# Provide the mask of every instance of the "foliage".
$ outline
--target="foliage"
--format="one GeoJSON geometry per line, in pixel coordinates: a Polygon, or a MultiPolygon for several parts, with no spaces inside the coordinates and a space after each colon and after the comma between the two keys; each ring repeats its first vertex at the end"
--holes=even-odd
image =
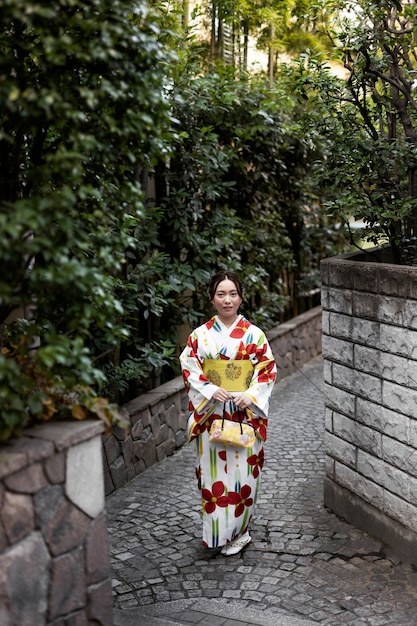
{"type": "MultiPolygon", "coordinates": [[[[124,0],[93,0],[32,4],[11,0],[3,5],[0,20],[0,80],[2,95],[0,102],[0,232],[1,236],[0,319],[3,329],[0,362],[0,440],[10,437],[34,419],[46,419],[62,408],[68,398],[78,397],[69,403],[73,414],[102,413],[103,401],[96,397],[94,389],[106,381],[102,370],[95,366],[95,345],[108,353],[113,352],[129,332],[118,292],[126,266],[125,251],[135,246],[135,229],[143,218],[142,191],[138,174],[160,151],[168,117],[162,91],[167,54],[155,38],[155,21],[140,4],[131,17],[131,3],[124,0]]],[[[104,409],[112,418],[117,416],[117,410],[104,409]]]]}
{"type": "MultiPolygon", "coordinates": [[[[164,214],[163,225],[158,235],[162,248],[189,276],[189,286],[193,296],[184,300],[189,309],[182,312],[189,324],[194,326],[198,312],[206,316],[211,312],[207,302],[206,287],[208,274],[227,266],[241,273],[247,286],[246,313],[251,319],[268,329],[279,322],[289,296],[296,297],[299,275],[319,268],[315,251],[310,258],[301,254],[310,224],[318,229],[319,222],[310,219],[312,212],[305,208],[317,202],[311,187],[309,172],[313,154],[318,148],[305,139],[291,116],[295,114],[288,99],[278,88],[271,88],[268,81],[255,77],[237,78],[232,69],[218,67],[216,72],[194,77],[188,75],[174,85],[172,96],[177,95],[173,116],[177,121],[177,132],[171,159],[157,170],[157,202],[164,214]],[[287,274],[296,274],[294,294],[285,293],[284,285],[287,274]]],[[[317,272],[314,286],[318,286],[317,272]]]]}
{"type": "MultiPolygon", "coordinates": [[[[415,4],[401,4],[389,1],[378,5],[367,0],[363,0],[358,6],[358,13],[353,15],[352,10],[340,25],[338,35],[339,47],[347,74],[346,79],[338,80],[331,75],[328,67],[319,60],[305,56],[300,59],[295,82],[300,95],[313,101],[316,129],[328,142],[327,157],[320,178],[327,190],[329,211],[349,226],[351,219],[362,220],[367,229],[359,235],[372,243],[388,242],[393,252],[394,261],[398,263],[414,263],[416,258],[417,196],[417,107],[415,80],[417,69],[415,13],[415,4]]],[[[355,233],[351,230],[352,243],[355,243],[355,233]]],[[[311,129],[312,118],[307,121],[311,129]]]]}
{"type": "Polygon", "coordinates": [[[208,277],[218,268],[229,267],[242,274],[246,288],[245,314],[266,329],[275,325],[286,314],[298,313],[288,302],[295,302],[300,291],[319,286],[318,260],[338,243],[330,224],[320,213],[320,190],[311,178],[313,161],[321,159],[321,136],[304,135],[298,102],[260,76],[250,77],[219,65],[208,70],[207,47],[178,21],[181,11],[166,3],[154,3],[155,14],[140,4],[133,10],[128,0],[94,0],[30,4],[8,0],[0,16],[0,81],[3,97],[0,101],[0,234],[2,238],[0,288],[0,441],[18,434],[26,425],[60,415],[79,419],[96,414],[109,424],[119,417],[117,405],[173,375],[178,349],[186,331],[211,313],[206,292],[208,277]]]}

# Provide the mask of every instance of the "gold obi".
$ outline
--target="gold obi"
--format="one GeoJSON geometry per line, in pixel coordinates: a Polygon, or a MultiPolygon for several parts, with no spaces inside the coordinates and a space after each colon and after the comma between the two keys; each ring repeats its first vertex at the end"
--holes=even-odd
{"type": "Polygon", "coordinates": [[[203,371],[206,377],[214,384],[230,392],[242,392],[248,389],[252,378],[254,369],[251,361],[247,359],[239,360],[206,359],[203,364],[203,371]]]}

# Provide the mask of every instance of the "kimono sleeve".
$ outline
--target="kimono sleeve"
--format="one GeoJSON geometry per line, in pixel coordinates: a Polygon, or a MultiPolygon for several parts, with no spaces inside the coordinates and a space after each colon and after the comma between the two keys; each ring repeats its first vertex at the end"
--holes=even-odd
{"type": "Polygon", "coordinates": [[[260,331],[256,343],[255,358],[253,362],[254,366],[254,373],[249,388],[245,393],[251,397],[254,407],[253,412],[262,417],[267,418],[269,409],[270,398],[277,374],[277,369],[274,357],[268,341],[263,331],[260,331]]]}
{"type": "Polygon", "coordinates": [[[213,404],[212,398],[218,387],[209,381],[203,372],[202,365],[203,361],[198,350],[198,336],[195,331],[189,336],[187,344],[180,356],[180,361],[184,383],[191,405],[195,413],[199,415],[206,412],[213,404]]]}

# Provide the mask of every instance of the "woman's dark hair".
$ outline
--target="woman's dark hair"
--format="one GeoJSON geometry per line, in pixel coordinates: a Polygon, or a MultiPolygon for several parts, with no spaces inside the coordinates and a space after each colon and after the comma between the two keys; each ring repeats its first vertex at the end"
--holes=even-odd
{"type": "Polygon", "coordinates": [[[215,295],[218,286],[222,281],[227,280],[231,280],[235,285],[239,295],[243,300],[243,285],[240,279],[236,273],[232,271],[225,270],[221,270],[211,277],[208,289],[208,293],[210,301],[212,301],[215,295]]]}

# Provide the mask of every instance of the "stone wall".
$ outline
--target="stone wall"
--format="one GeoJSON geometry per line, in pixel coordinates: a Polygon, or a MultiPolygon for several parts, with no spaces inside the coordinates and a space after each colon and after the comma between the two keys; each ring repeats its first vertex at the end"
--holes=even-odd
{"type": "Polygon", "coordinates": [[[326,393],[326,459],[325,502],[332,510],[360,528],[382,539],[404,558],[417,561],[417,280],[417,268],[374,262],[372,256],[343,255],[322,261],[323,352],[326,393]]]}
{"type": "Polygon", "coordinates": [[[112,598],[106,526],[101,437],[103,426],[97,421],[51,423],[25,431],[23,438],[0,446],[0,624],[6,626],[60,626],[92,624],[106,626],[112,625],[112,598]]]}
{"type": "MultiPolygon", "coordinates": [[[[130,426],[127,433],[117,428],[109,435],[103,435],[103,440],[106,495],[119,488],[149,467],[171,454],[186,442],[186,428],[187,400],[181,375],[171,381],[131,401],[124,407],[130,416],[130,426]]],[[[278,376],[282,378],[290,374],[321,353],[321,306],[315,308],[274,329],[267,334],[278,365],[278,376]]]]}

